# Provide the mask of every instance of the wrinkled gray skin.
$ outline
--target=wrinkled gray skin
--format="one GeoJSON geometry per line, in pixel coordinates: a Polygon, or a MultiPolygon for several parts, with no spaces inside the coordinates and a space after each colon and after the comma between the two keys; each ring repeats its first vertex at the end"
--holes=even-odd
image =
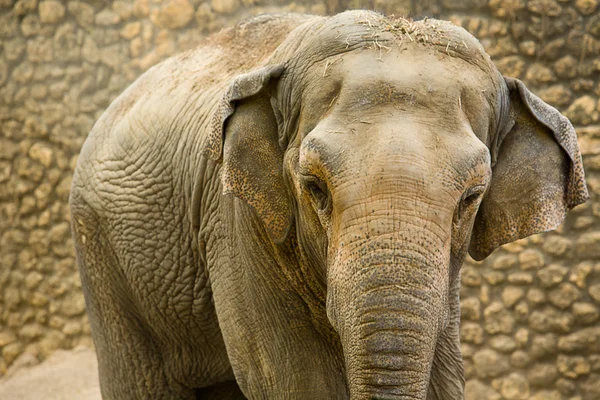
{"type": "Polygon", "coordinates": [[[459,270],[467,251],[480,260],[501,244],[558,226],[568,209],[588,199],[573,126],[564,117],[529,92],[519,81],[502,78],[474,37],[462,29],[440,21],[389,20],[375,13],[354,11],[327,18],[292,15],[261,17],[219,34],[198,49],[170,59],[148,71],[110,106],[94,127],[81,152],[71,192],[72,220],[83,287],[99,361],[102,395],[107,399],[243,398],[272,399],[461,399],[464,381],[459,342],[459,270]]]}

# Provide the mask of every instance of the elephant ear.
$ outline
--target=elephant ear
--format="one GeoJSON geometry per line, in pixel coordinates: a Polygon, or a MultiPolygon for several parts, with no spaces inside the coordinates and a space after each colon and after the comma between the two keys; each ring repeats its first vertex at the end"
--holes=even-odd
{"type": "Polygon", "coordinates": [[[276,242],[282,242],[291,226],[292,214],[291,206],[283,176],[283,160],[284,152],[279,144],[278,125],[271,99],[271,93],[277,79],[285,68],[281,65],[271,65],[237,77],[233,80],[221,100],[212,120],[211,130],[206,149],[209,155],[213,160],[222,162],[221,177],[224,194],[232,194],[250,205],[262,220],[271,239],[276,242]]]}
{"type": "Polygon", "coordinates": [[[556,229],[564,220],[567,210],[586,201],[589,197],[585,181],[583,166],[575,131],[569,120],[529,91],[520,80],[505,77],[510,99],[509,122],[499,134],[496,145],[490,149],[494,161],[491,185],[482,202],[475,220],[469,252],[474,259],[482,260],[499,246],[530,235],[556,229]]]}

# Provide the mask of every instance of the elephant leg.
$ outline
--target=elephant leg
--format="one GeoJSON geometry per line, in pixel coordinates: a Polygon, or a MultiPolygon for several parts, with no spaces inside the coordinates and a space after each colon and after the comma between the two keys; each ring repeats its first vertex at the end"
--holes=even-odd
{"type": "Polygon", "coordinates": [[[239,387],[236,381],[229,381],[221,383],[212,386],[196,390],[196,399],[199,400],[245,400],[246,398],[239,387]]]}
{"type": "MultiPolygon", "coordinates": [[[[245,396],[252,399],[280,399],[284,400],[323,399],[342,400],[348,398],[344,375],[343,362],[335,352],[336,346],[328,343],[318,334],[308,318],[285,314],[293,310],[300,312],[304,307],[284,302],[279,296],[274,295],[270,304],[271,311],[260,316],[242,307],[236,312],[232,312],[230,305],[228,312],[220,315],[220,323],[233,370],[237,381],[245,396]],[[227,318],[224,314],[232,316],[227,318]]],[[[257,308],[270,307],[266,304],[262,304],[255,298],[253,304],[246,300],[246,304],[257,308]]]]}
{"type": "Polygon", "coordinates": [[[131,399],[195,399],[193,390],[175,382],[166,374],[160,348],[138,313],[125,277],[108,240],[101,230],[101,225],[94,212],[73,211],[73,228],[83,291],[97,354],[101,392],[104,399],[126,400],[131,399]]]}
{"type": "MultiPolygon", "coordinates": [[[[213,251],[208,250],[207,259],[211,268],[211,284],[216,313],[236,380],[245,396],[254,399],[348,399],[342,354],[339,342],[325,337],[320,327],[316,325],[314,314],[319,310],[312,310],[292,288],[287,278],[281,274],[281,268],[269,252],[272,246],[256,243],[251,240],[240,240],[235,244],[236,252],[227,260],[228,264],[217,264],[210,261],[220,259],[225,251],[218,248],[213,251]]],[[[257,237],[241,231],[240,238],[257,237]]],[[[214,243],[221,246],[225,244],[225,239],[214,243]]]]}

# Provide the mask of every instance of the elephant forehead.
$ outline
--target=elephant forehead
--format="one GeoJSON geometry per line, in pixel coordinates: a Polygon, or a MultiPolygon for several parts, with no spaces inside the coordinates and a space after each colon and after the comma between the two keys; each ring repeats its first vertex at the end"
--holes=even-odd
{"type": "Polygon", "coordinates": [[[386,131],[407,134],[426,134],[437,141],[440,136],[464,137],[474,133],[484,144],[495,120],[496,88],[496,77],[490,76],[480,69],[461,60],[450,60],[431,51],[423,53],[419,50],[384,56],[380,61],[372,52],[365,50],[346,54],[342,57],[324,61],[320,75],[311,80],[303,92],[299,129],[301,138],[320,136],[336,137],[326,139],[341,143],[345,140],[339,136],[367,136],[380,135],[386,131]]]}
{"type": "Polygon", "coordinates": [[[464,92],[475,91],[480,94],[493,89],[493,80],[491,76],[470,63],[437,53],[436,51],[415,46],[409,46],[406,51],[398,51],[376,57],[372,52],[363,50],[345,56],[338,71],[343,78],[342,88],[354,88],[354,95],[370,96],[379,101],[397,101],[402,102],[418,100],[419,96],[426,97],[421,102],[426,105],[429,101],[455,99],[464,92]]]}

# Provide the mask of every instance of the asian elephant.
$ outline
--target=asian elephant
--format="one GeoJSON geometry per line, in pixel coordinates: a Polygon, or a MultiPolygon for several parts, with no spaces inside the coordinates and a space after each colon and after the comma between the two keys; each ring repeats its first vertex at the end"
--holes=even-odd
{"type": "Polygon", "coordinates": [[[350,11],[331,17],[292,15],[259,16],[209,38],[200,47],[169,59],[150,69],[114,101],[95,125],[81,151],[73,181],[70,203],[79,269],[99,362],[101,389],[104,399],[185,399],[204,398],[305,399],[463,399],[464,376],[458,338],[460,269],[467,252],[480,261],[504,243],[558,227],[568,210],[588,198],[576,135],[570,121],[530,92],[521,81],[501,76],[478,41],[463,29],[445,21],[396,19],[367,11],[350,11]]]}

